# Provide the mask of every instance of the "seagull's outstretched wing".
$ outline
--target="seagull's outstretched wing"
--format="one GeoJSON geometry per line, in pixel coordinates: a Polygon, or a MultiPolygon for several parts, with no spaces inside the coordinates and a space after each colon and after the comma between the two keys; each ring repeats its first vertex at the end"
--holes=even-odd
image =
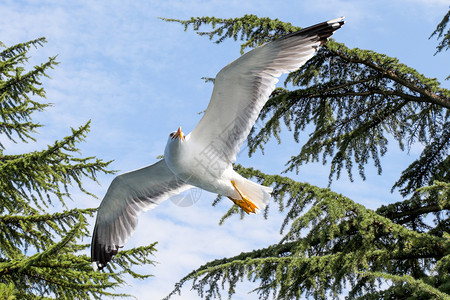
{"type": "Polygon", "coordinates": [[[102,269],[125,243],[134,231],[137,224],[137,220],[140,213],[153,208],[170,197],[192,187],[191,185],[185,183],[175,176],[169,169],[163,159],[154,164],[138,170],[122,174],[116,177],[111,184],[98,210],[91,246],[91,258],[94,268],[102,269]]]}
{"type": "Polygon", "coordinates": [[[210,148],[220,152],[217,156],[222,157],[228,163],[234,162],[238,151],[244,141],[247,137],[263,106],[267,101],[281,74],[296,70],[312,57],[321,44],[325,43],[331,34],[344,25],[343,17],[312,26],[288,35],[256,48],[250,51],[223,68],[216,76],[212,97],[204,115],[198,124],[190,134],[190,139],[202,148],[210,148]]]}

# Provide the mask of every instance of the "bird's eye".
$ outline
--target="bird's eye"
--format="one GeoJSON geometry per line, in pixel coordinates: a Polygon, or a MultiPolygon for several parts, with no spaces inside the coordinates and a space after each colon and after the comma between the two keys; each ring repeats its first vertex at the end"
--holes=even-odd
{"type": "Polygon", "coordinates": [[[173,137],[174,133],[172,133],[174,132],[170,133],[170,137],[173,137]]]}

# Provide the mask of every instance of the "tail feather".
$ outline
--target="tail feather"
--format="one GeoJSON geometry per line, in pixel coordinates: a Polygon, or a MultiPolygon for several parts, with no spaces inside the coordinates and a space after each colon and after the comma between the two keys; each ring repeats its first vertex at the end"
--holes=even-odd
{"type": "Polygon", "coordinates": [[[269,187],[263,186],[259,184],[242,177],[235,181],[236,187],[240,190],[242,194],[250,200],[257,208],[256,212],[258,213],[265,209],[265,208],[269,202],[271,197],[270,193],[271,193],[273,189],[269,187]]]}

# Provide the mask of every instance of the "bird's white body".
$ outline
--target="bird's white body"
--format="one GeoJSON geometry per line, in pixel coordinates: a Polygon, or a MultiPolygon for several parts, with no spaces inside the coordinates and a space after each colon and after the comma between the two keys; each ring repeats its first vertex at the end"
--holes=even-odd
{"type": "Polygon", "coordinates": [[[258,198],[251,199],[257,203],[258,208],[263,208],[269,199],[269,195],[271,188],[258,185],[255,183],[244,178],[233,170],[231,162],[227,162],[219,159],[218,154],[214,152],[216,148],[204,147],[190,139],[190,134],[182,138],[175,138],[169,137],[164,153],[164,159],[169,169],[179,178],[189,185],[195,186],[210,192],[219,194],[233,199],[242,200],[241,196],[231,182],[233,182],[244,191],[249,190],[248,185],[254,186],[255,185],[259,186],[261,191],[258,198]]]}
{"type": "Polygon", "coordinates": [[[165,150],[163,159],[149,166],[117,176],[111,184],[99,208],[91,246],[91,256],[95,268],[103,268],[126,242],[134,231],[140,213],[153,208],[166,199],[194,186],[228,197],[246,212],[256,213],[265,208],[270,198],[271,188],[248,180],[234,171],[232,165],[240,148],[246,139],[262,108],[269,98],[281,74],[296,70],[308,61],[333,32],[344,24],[343,17],[309,27],[282,37],[248,52],[226,66],[217,74],[211,99],[201,120],[191,133],[185,136],[180,129],[170,134],[165,150]]]}
{"type": "Polygon", "coordinates": [[[174,139],[169,137],[164,153],[164,158],[169,169],[178,177],[186,183],[203,189],[208,191],[226,196],[239,198],[239,196],[230,182],[235,178],[234,174],[239,175],[232,169],[231,165],[218,165],[213,163],[215,168],[211,168],[212,164],[207,162],[205,165],[200,146],[190,141],[190,134],[183,140],[178,138],[174,139]]]}

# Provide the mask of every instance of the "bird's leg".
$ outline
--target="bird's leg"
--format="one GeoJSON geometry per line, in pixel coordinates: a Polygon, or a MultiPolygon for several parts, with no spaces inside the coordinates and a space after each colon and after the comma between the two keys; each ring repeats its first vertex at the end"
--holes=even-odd
{"type": "Polygon", "coordinates": [[[231,181],[231,183],[236,190],[239,194],[241,196],[242,200],[237,200],[230,197],[227,197],[230,199],[237,205],[240,207],[248,214],[251,212],[256,214],[256,210],[257,206],[248,198],[242,194],[242,193],[236,185],[234,181],[231,181]]]}

